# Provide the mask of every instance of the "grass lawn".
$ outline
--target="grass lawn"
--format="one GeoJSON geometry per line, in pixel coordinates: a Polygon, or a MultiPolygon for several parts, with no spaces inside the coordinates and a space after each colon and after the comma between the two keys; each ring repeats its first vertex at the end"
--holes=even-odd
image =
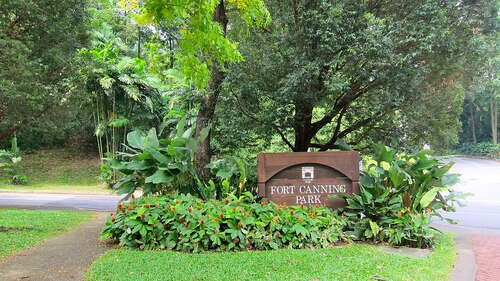
{"type": "Polygon", "coordinates": [[[189,254],[170,251],[139,251],[118,249],[109,251],[95,262],[87,272],[86,280],[239,280],[420,280],[449,280],[455,259],[455,248],[452,235],[448,234],[438,238],[438,242],[432,254],[424,258],[418,258],[383,252],[376,246],[356,244],[333,248],[316,250],[288,250],[249,252],[219,253],[189,254]]]}
{"type": "Polygon", "coordinates": [[[28,177],[28,185],[13,185],[9,183],[10,178],[4,174],[0,174],[0,189],[15,190],[38,190],[65,191],[69,190],[83,192],[109,192],[98,179],[99,157],[92,155],[78,155],[64,149],[51,149],[49,150],[41,150],[31,154],[26,154],[22,156],[22,161],[18,164],[19,174],[28,177]]]}
{"type": "Polygon", "coordinates": [[[83,223],[89,221],[92,217],[91,213],[71,211],[22,210],[19,209],[0,209],[0,259],[17,252],[40,243],[50,237],[55,236],[83,223]]]}

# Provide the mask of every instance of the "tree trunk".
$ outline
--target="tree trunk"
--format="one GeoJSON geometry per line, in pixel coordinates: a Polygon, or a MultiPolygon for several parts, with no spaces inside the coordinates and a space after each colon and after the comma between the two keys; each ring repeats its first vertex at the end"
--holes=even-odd
{"type": "Polygon", "coordinates": [[[474,115],[473,105],[471,104],[469,107],[470,114],[471,126],[471,131],[472,135],[473,143],[477,143],[475,124],[475,120],[474,115]]]}
{"type": "Polygon", "coordinates": [[[300,100],[295,101],[295,106],[294,129],[295,135],[294,152],[306,152],[310,146],[311,141],[311,137],[309,133],[311,130],[312,116],[313,106],[304,102],[300,100]]]}
{"type": "Polygon", "coordinates": [[[490,101],[490,114],[491,120],[492,140],[495,145],[496,144],[498,143],[498,108],[497,99],[495,98],[491,98],[490,101]]]}
{"type": "MultiPolygon", "coordinates": [[[[211,69],[211,78],[208,90],[202,101],[201,106],[196,121],[196,128],[195,137],[198,139],[202,130],[211,124],[214,117],[217,101],[221,91],[221,86],[225,76],[225,75],[217,61],[211,69]]],[[[198,144],[198,147],[195,153],[195,164],[198,174],[203,182],[207,182],[210,178],[210,171],[204,167],[211,162],[211,147],[210,145],[211,137],[209,133],[205,140],[198,144]]],[[[214,11],[213,17],[214,21],[219,23],[223,30],[224,34],[226,34],[228,21],[223,0],[221,0],[214,11]]],[[[220,199],[222,195],[220,190],[216,190],[216,197],[220,199]]]]}

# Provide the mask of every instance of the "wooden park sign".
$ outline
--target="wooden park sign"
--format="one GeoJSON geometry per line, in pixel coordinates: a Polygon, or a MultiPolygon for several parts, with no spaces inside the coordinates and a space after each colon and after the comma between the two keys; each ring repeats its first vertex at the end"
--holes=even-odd
{"type": "Polygon", "coordinates": [[[265,198],[278,204],[298,205],[302,204],[309,205],[324,205],[331,208],[337,208],[345,206],[345,201],[341,199],[333,199],[327,198],[328,195],[341,194],[359,193],[359,153],[356,151],[342,151],[340,152],[304,152],[282,153],[263,153],[258,155],[258,192],[259,196],[265,198]]]}

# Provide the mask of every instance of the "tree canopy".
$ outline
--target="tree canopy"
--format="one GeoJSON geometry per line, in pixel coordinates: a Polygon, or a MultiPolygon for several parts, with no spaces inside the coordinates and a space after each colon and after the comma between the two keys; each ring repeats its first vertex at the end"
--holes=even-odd
{"type": "Polygon", "coordinates": [[[362,146],[368,142],[381,140],[389,143],[392,138],[417,144],[440,141],[448,146],[454,143],[459,129],[458,117],[463,94],[460,72],[464,67],[464,58],[470,53],[469,48],[473,47],[475,23],[465,18],[479,6],[465,3],[457,5],[456,1],[409,1],[389,3],[381,1],[334,1],[306,0],[302,1],[274,1],[267,3],[274,21],[266,30],[252,32],[250,36],[241,37],[242,52],[247,61],[232,67],[226,89],[235,97],[233,103],[245,117],[239,119],[252,124],[251,131],[266,135],[278,135],[291,151],[305,151],[310,148],[324,150],[338,148],[345,143],[362,146]]]}

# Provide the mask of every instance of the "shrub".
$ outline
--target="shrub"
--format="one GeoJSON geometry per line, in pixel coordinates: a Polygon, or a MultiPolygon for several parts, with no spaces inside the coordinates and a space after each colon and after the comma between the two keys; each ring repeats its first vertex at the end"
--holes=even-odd
{"type": "MultiPolygon", "coordinates": [[[[170,138],[159,139],[155,128],[150,129],[147,134],[138,130],[131,132],[127,135],[128,146],[126,152],[119,153],[123,160],[108,158],[106,164],[101,166],[101,174],[105,176],[112,176],[112,171],[106,168],[109,166],[123,176],[115,183],[114,188],[118,190],[118,194],[126,194],[125,200],[129,198],[137,188],[141,188],[146,195],[160,194],[164,190],[177,190],[181,193],[189,193],[197,196],[205,200],[216,196],[220,198],[230,193],[240,195],[244,192],[253,190],[254,176],[250,176],[249,180],[248,163],[236,157],[216,161],[206,166],[211,169],[213,179],[208,182],[202,182],[197,173],[194,162],[194,153],[198,144],[201,140],[195,140],[192,136],[195,128],[185,128],[185,119],[181,119],[177,124],[176,129],[170,138]]],[[[201,133],[201,139],[206,137],[208,130],[201,133]]]]}
{"type": "Polygon", "coordinates": [[[26,176],[19,175],[17,166],[20,162],[23,159],[19,156],[20,152],[17,145],[17,138],[18,137],[14,136],[11,142],[11,150],[0,150],[0,169],[11,177],[11,184],[18,185],[26,185],[28,181],[26,176]]]}
{"type": "Polygon", "coordinates": [[[473,156],[487,157],[488,158],[499,159],[500,157],[500,144],[495,144],[488,142],[482,142],[480,143],[467,143],[461,144],[461,146],[457,148],[457,152],[461,154],[473,156]]]}
{"type": "Polygon", "coordinates": [[[431,151],[421,151],[415,154],[395,153],[394,149],[381,145],[376,145],[373,157],[367,160],[360,179],[360,194],[341,195],[335,196],[346,199],[347,205],[345,210],[340,210],[347,220],[347,231],[350,236],[359,239],[371,239],[375,241],[386,241],[393,245],[404,245],[412,247],[427,247],[433,244],[433,233],[430,226],[432,216],[442,217],[441,212],[455,211],[455,204],[460,204],[460,200],[464,195],[449,188],[458,181],[458,175],[447,173],[454,163],[445,164],[436,159],[430,158],[431,151]]]}
{"type": "Polygon", "coordinates": [[[337,242],[342,236],[341,230],[344,224],[330,209],[324,207],[288,206],[265,202],[256,203],[249,202],[252,197],[249,193],[241,197],[230,196],[220,201],[212,199],[205,201],[189,194],[174,194],[170,193],[162,196],[145,197],[132,199],[128,202],[119,204],[117,210],[109,216],[100,238],[116,238],[124,247],[143,249],[171,249],[180,251],[197,252],[211,250],[220,251],[253,249],[262,250],[284,248],[296,248],[327,247],[330,243],[337,242]]]}

